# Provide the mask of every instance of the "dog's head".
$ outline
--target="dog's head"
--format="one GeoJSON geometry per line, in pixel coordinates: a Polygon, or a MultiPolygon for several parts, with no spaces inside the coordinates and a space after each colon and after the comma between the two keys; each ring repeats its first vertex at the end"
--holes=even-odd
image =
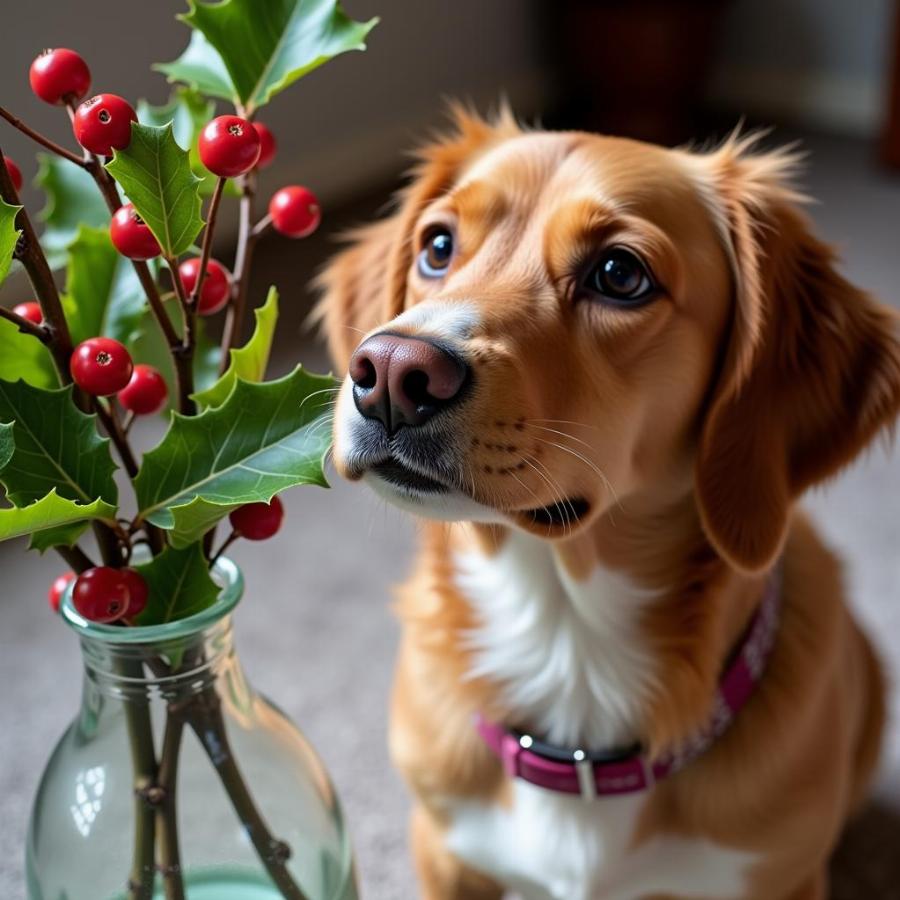
{"type": "Polygon", "coordinates": [[[333,355],[347,375],[338,399],[334,462],[344,477],[366,480],[381,496],[426,517],[504,522],[551,539],[584,529],[614,506],[672,501],[693,491],[706,534],[720,553],[739,568],[758,569],[779,552],[793,498],[849,461],[900,409],[900,351],[894,317],[836,274],[831,252],[813,236],[787,180],[795,158],[786,152],[757,153],[752,140],[733,138],[711,153],[692,153],[590,134],[523,132],[507,114],[492,124],[461,114],[456,135],[427,149],[393,216],[363,230],[323,273],[323,317],[333,355]]]}

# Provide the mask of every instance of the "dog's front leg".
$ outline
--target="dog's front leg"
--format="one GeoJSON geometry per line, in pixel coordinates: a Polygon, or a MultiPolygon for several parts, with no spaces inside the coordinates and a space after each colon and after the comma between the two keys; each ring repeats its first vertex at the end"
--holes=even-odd
{"type": "Polygon", "coordinates": [[[411,819],[411,840],[422,900],[501,900],[504,890],[494,882],[467,866],[445,848],[441,827],[424,807],[419,806],[414,809],[411,819]]]}

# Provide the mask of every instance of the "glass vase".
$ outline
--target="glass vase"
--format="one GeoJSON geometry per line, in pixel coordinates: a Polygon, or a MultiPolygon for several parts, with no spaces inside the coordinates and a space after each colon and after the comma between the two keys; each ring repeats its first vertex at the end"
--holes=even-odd
{"type": "Polygon", "coordinates": [[[213,572],[223,589],[214,605],[191,617],[156,627],[122,627],[86,622],[72,607],[69,593],[62,600],[61,615],[80,637],[84,668],[82,707],[50,757],[35,799],[27,838],[26,875],[29,900],[181,900],[357,900],[349,841],[336,795],[321,762],[291,720],[248,685],[233,646],[231,614],[244,589],[240,572],[233,563],[222,558],[213,572]]]}

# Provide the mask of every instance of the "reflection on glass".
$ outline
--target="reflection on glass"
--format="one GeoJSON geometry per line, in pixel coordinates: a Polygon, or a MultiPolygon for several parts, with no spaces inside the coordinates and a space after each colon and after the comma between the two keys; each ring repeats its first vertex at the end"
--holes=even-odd
{"type": "Polygon", "coordinates": [[[102,798],[106,783],[105,771],[102,766],[97,766],[82,771],[77,774],[75,782],[75,802],[71,805],[70,810],[75,826],[82,836],[87,837],[90,833],[91,827],[102,807],[102,798]]]}

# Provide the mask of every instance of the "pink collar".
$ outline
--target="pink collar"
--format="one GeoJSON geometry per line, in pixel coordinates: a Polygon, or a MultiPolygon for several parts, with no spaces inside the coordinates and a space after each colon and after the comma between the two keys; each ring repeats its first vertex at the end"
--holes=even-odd
{"type": "Polygon", "coordinates": [[[569,794],[580,794],[587,800],[603,795],[627,794],[651,788],[658,781],[678,771],[707,751],[728,728],[737,714],[750,698],[762,677],[775,642],[781,599],[779,566],[769,579],[763,598],[717,688],[710,719],[704,728],[675,751],[653,761],[639,746],[620,752],[606,753],[556,747],[539,741],[533,737],[477,716],[476,729],[487,745],[502,762],[508,776],[519,778],[546,789],[569,794]]]}

